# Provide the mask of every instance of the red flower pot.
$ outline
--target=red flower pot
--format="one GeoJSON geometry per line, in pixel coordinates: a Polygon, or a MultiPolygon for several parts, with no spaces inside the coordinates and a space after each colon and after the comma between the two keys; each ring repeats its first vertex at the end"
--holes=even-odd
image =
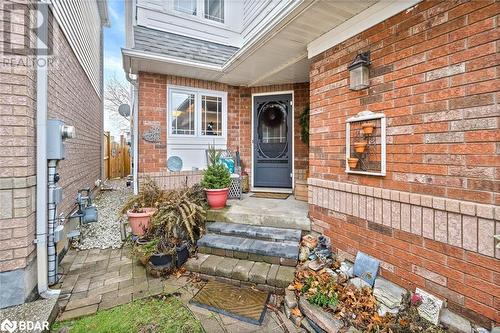
{"type": "Polygon", "coordinates": [[[229,189],[230,188],[225,188],[223,189],[205,189],[209,206],[213,209],[221,209],[225,207],[227,200],[229,189]]]}
{"type": "Polygon", "coordinates": [[[132,232],[135,235],[140,236],[144,235],[145,231],[148,229],[151,217],[156,211],[156,208],[143,208],[141,212],[132,212],[132,210],[128,210],[127,213],[129,224],[131,226],[132,232]]]}

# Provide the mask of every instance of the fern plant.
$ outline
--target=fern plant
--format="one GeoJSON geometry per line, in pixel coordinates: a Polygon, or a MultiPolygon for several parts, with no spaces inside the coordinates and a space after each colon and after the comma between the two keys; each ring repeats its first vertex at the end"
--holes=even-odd
{"type": "Polygon", "coordinates": [[[229,187],[230,183],[230,173],[226,166],[220,163],[214,163],[209,165],[203,174],[203,178],[201,182],[202,187],[206,189],[223,189],[229,187]]]}

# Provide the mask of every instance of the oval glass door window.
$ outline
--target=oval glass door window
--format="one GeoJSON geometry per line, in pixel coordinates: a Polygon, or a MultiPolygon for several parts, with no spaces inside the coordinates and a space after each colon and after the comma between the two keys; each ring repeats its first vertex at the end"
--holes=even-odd
{"type": "Polygon", "coordinates": [[[276,159],[287,158],[287,153],[288,147],[287,140],[288,136],[287,113],[285,106],[278,102],[268,102],[261,106],[258,116],[258,120],[257,131],[258,137],[257,141],[259,157],[270,159],[276,159]]]}

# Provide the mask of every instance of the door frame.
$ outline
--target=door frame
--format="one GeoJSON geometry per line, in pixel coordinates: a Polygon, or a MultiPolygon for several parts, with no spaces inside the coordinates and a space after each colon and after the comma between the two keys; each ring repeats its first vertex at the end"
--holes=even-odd
{"type": "Polygon", "coordinates": [[[285,91],[279,91],[260,93],[252,93],[251,96],[251,171],[252,169],[251,176],[250,190],[253,192],[265,192],[288,193],[293,193],[294,188],[295,184],[295,173],[294,175],[295,167],[295,157],[294,146],[295,136],[294,138],[295,130],[295,124],[294,109],[295,105],[294,94],[294,90],[287,90],[285,91]],[[292,105],[291,106],[291,117],[292,131],[291,135],[292,139],[291,141],[292,151],[292,184],[291,188],[281,188],[255,187],[254,184],[254,121],[255,116],[254,107],[254,97],[261,96],[283,95],[286,94],[291,94],[292,105]]]}

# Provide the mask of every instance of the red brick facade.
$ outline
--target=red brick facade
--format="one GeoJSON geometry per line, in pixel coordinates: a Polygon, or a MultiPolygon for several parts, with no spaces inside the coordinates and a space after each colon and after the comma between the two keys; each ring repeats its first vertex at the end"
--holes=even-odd
{"type": "Polygon", "coordinates": [[[300,139],[299,116],[309,104],[309,89],[307,83],[293,84],[286,84],[251,88],[232,86],[221,83],[149,73],[140,73],[139,78],[139,170],[140,175],[151,174],[167,173],[166,161],[167,157],[167,126],[166,122],[167,86],[174,85],[228,92],[228,149],[235,151],[239,148],[241,158],[247,172],[251,172],[251,116],[252,94],[267,92],[294,91],[294,106],[295,126],[294,133],[295,157],[294,166],[297,173],[302,174],[308,167],[308,147],[300,139]],[[142,134],[152,126],[157,126],[161,127],[160,143],[151,143],[142,139],[142,134]]]}
{"type": "Polygon", "coordinates": [[[314,229],[331,237],[333,246],[342,256],[353,257],[359,249],[383,261],[381,275],[412,290],[418,286],[447,299],[450,308],[486,325],[500,320],[500,251],[495,249],[493,235],[500,233],[500,102],[500,3],[493,1],[425,1],[355,36],[315,57],[310,70],[311,131],[310,142],[310,210],[314,229]],[[384,112],[387,118],[387,175],[382,177],[345,174],[345,120],[361,111],[384,112]],[[349,91],[349,75],[347,67],[359,51],[371,51],[370,84],[368,90],[349,91]]]}
{"type": "MultiPolygon", "coordinates": [[[[10,291],[19,293],[21,298],[28,296],[36,285],[35,217],[36,211],[36,146],[43,143],[36,143],[36,70],[33,66],[11,65],[7,62],[0,65],[0,272],[26,271],[24,281],[17,281],[18,290],[10,291]]],[[[103,130],[102,100],[95,90],[56,21],[51,20],[53,37],[53,61],[48,73],[48,117],[62,119],[69,125],[75,126],[77,138],[66,141],[66,159],[59,164],[60,184],[63,188],[63,202],[58,208],[58,212],[67,215],[75,208],[74,200],[78,189],[92,187],[101,174],[101,143],[103,130]]],[[[0,61],[8,61],[9,56],[2,53],[3,39],[0,33],[0,61]]],[[[16,22],[23,22],[22,14],[19,10],[17,14],[12,14],[16,22]]],[[[28,64],[33,63],[26,57],[15,57],[28,64]]],[[[20,32],[32,30],[20,25],[20,32]]],[[[0,8],[0,17],[4,17],[4,8],[0,8]]],[[[36,43],[34,34],[30,39],[30,43],[36,43]]],[[[26,6],[35,6],[29,1],[25,1],[26,6]]],[[[4,282],[12,285],[6,276],[4,282]]]]}

